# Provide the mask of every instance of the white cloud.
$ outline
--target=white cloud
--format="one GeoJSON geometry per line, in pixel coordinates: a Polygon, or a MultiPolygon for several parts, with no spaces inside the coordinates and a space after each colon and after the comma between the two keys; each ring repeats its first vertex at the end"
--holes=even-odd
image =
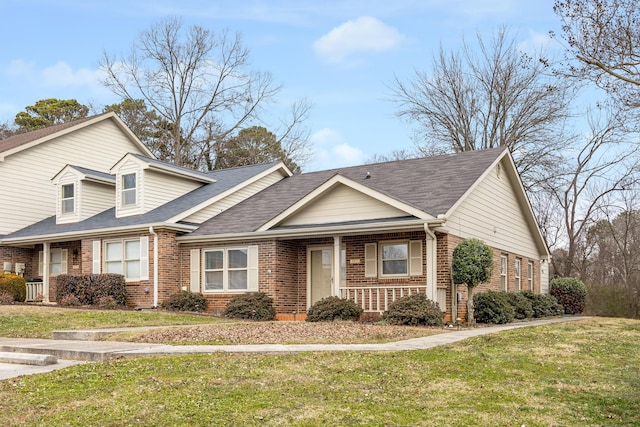
{"type": "Polygon", "coordinates": [[[357,52],[380,52],[390,50],[396,47],[405,37],[395,28],[387,25],[381,21],[372,17],[364,16],[351,21],[348,21],[333,29],[315,42],[313,47],[316,54],[329,63],[338,63],[343,61],[350,55],[357,52]]]}
{"type": "Polygon", "coordinates": [[[529,30],[529,37],[518,45],[519,50],[531,54],[538,52],[545,51],[549,48],[552,40],[548,34],[529,30]]]}
{"type": "Polygon", "coordinates": [[[48,86],[56,87],[79,86],[100,86],[100,70],[91,70],[86,68],[82,68],[75,70],[65,62],[61,61],[51,66],[43,69],[41,73],[43,79],[43,83],[48,86]]]}
{"type": "Polygon", "coordinates": [[[342,136],[338,131],[328,128],[324,128],[314,133],[310,139],[314,152],[314,157],[306,169],[310,171],[336,168],[360,164],[364,162],[365,156],[362,150],[345,142],[342,136]]]}

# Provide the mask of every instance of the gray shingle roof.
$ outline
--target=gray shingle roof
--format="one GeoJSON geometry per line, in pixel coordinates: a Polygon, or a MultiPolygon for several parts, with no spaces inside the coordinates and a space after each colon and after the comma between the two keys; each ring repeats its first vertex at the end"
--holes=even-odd
{"type": "Polygon", "coordinates": [[[156,165],[164,169],[177,171],[177,173],[203,177],[201,178],[208,182],[213,180],[211,174],[193,169],[168,163],[160,160],[151,158],[140,154],[134,153],[129,153],[133,156],[139,159],[152,165],[156,165]]]}
{"type": "Polygon", "coordinates": [[[8,239],[21,238],[29,238],[53,234],[61,234],[73,232],[88,232],[111,228],[133,226],[161,223],[226,191],[258,174],[271,168],[280,162],[275,162],[264,164],[247,166],[216,171],[213,174],[218,182],[207,184],[167,203],[145,214],[120,218],[115,218],[115,208],[109,209],[83,221],[76,223],[56,225],[56,220],[53,216],[3,237],[8,239]]]}
{"type": "Polygon", "coordinates": [[[205,222],[189,236],[252,232],[278,215],[337,174],[423,211],[435,217],[448,211],[506,149],[498,148],[485,150],[397,161],[328,170],[297,175],[284,179],[232,208],[205,222]]]}
{"type": "Polygon", "coordinates": [[[89,177],[97,179],[103,181],[107,181],[115,183],[115,176],[111,174],[86,168],[74,165],[68,165],[72,168],[89,177]]]}

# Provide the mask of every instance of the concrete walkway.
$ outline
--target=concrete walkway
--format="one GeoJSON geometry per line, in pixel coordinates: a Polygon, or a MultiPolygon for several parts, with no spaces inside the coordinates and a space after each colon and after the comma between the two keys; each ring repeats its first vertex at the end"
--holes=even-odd
{"type": "Polygon", "coordinates": [[[98,336],[123,330],[119,329],[80,331],[58,331],[53,336],[64,337],[68,339],[46,339],[0,338],[0,379],[10,371],[17,371],[15,376],[27,374],[31,371],[46,371],[68,366],[75,361],[104,361],[118,358],[163,355],[176,355],[224,353],[288,353],[330,351],[393,351],[420,350],[457,342],[468,338],[512,329],[585,319],[587,317],[564,317],[453,331],[430,336],[380,344],[265,344],[243,345],[174,345],[90,340],[98,336]],[[18,368],[7,369],[7,363],[25,366],[25,373],[20,373],[18,368]],[[41,360],[48,362],[35,362],[41,360]]]}

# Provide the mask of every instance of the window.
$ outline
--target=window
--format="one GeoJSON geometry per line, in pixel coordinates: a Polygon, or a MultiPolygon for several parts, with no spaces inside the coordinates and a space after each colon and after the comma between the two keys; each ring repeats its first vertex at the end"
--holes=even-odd
{"type": "Polygon", "coordinates": [[[390,243],[381,243],[380,246],[381,277],[387,277],[408,276],[409,252],[408,242],[394,242],[390,243]]]}
{"type": "Polygon", "coordinates": [[[521,260],[516,258],[515,263],[515,269],[514,267],[515,273],[515,282],[516,290],[518,293],[521,289],[521,260]]]}
{"type": "Polygon", "coordinates": [[[204,253],[204,291],[244,291],[248,290],[248,248],[235,248],[233,249],[226,249],[206,250],[204,253]]]}
{"type": "Polygon", "coordinates": [[[134,173],[122,175],[122,205],[125,206],[135,205],[137,203],[136,190],[137,192],[136,178],[136,174],[134,173]]]}
{"type": "MultiPolygon", "coordinates": [[[[67,265],[68,249],[51,249],[49,253],[49,275],[54,276],[67,273],[67,265]]],[[[44,266],[44,254],[42,250],[39,253],[38,276],[43,276],[44,266]]]]}
{"type": "Polygon", "coordinates": [[[501,290],[506,292],[507,290],[507,256],[505,255],[501,255],[500,260],[500,276],[501,290]]]}
{"type": "Polygon", "coordinates": [[[75,184],[66,184],[61,187],[61,214],[69,213],[73,213],[75,210],[75,184]]]}
{"type": "Polygon", "coordinates": [[[105,273],[123,274],[127,280],[132,280],[141,279],[143,275],[142,272],[141,263],[143,256],[143,251],[140,239],[130,239],[132,240],[110,241],[105,243],[105,273]]]}
{"type": "Polygon", "coordinates": [[[533,291],[533,263],[528,261],[527,272],[528,290],[533,291]]]}

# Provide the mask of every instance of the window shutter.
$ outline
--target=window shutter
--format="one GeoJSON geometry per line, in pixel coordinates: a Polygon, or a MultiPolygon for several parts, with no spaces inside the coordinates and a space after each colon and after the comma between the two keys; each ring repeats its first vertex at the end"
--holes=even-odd
{"type": "Polygon", "coordinates": [[[248,246],[248,253],[247,276],[247,282],[248,291],[253,292],[258,292],[258,267],[259,263],[258,252],[258,246],[248,246]]]}
{"type": "Polygon", "coordinates": [[[140,238],[140,280],[149,280],[149,236],[144,236],[140,238]]]}
{"type": "Polygon", "coordinates": [[[200,292],[200,249],[192,249],[190,252],[190,292],[200,292]]]}
{"type": "Polygon", "coordinates": [[[68,255],[68,250],[66,249],[62,249],[61,252],[61,274],[66,274],[68,270],[68,263],[67,259],[68,255]]]}
{"type": "Polygon", "coordinates": [[[92,242],[92,274],[100,274],[101,270],[101,240],[96,240],[92,242]]]}
{"type": "Polygon", "coordinates": [[[365,277],[377,277],[377,243],[366,243],[365,246],[365,277]]]}
{"type": "Polygon", "coordinates": [[[43,276],[44,271],[43,266],[43,251],[39,251],[39,259],[38,270],[38,274],[39,276],[43,276]]]}
{"type": "Polygon", "coordinates": [[[415,241],[409,241],[409,271],[411,276],[419,276],[423,274],[422,251],[422,241],[419,240],[415,241]]]}

